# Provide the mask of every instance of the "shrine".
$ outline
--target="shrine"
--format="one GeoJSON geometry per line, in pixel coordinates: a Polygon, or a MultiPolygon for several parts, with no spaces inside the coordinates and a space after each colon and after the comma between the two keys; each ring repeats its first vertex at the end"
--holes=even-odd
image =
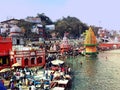
{"type": "Polygon", "coordinates": [[[60,50],[63,55],[64,52],[68,52],[71,48],[70,45],[68,41],[68,39],[65,33],[61,44],[60,45],[60,49],[62,50],[60,50]]]}
{"type": "Polygon", "coordinates": [[[87,55],[96,55],[98,53],[97,50],[96,45],[97,47],[97,42],[96,37],[91,27],[90,27],[88,31],[86,32],[86,36],[84,42],[85,50],[84,54],[87,55]]]}

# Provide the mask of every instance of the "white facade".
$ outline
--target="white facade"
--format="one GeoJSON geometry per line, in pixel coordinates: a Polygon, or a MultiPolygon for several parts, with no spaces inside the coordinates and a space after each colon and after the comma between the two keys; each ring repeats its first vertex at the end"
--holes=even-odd
{"type": "Polygon", "coordinates": [[[9,36],[12,37],[12,41],[13,45],[24,45],[24,41],[22,31],[21,33],[21,28],[17,27],[19,26],[14,25],[10,30],[10,32],[9,36]]]}

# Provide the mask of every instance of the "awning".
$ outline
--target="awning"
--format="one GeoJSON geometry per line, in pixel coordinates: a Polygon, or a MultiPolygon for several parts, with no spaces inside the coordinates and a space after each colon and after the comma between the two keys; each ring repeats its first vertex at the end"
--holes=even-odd
{"type": "Polygon", "coordinates": [[[57,59],[55,61],[54,59],[51,63],[54,65],[57,65],[65,63],[64,62],[64,61],[57,59]]]}
{"type": "Polygon", "coordinates": [[[12,70],[9,68],[5,68],[1,70],[0,69],[0,73],[10,71],[12,70]]]}
{"type": "Polygon", "coordinates": [[[22,65],[19,63],[15,63],[11,66],[14,67],[18,67],[22,65]]]}

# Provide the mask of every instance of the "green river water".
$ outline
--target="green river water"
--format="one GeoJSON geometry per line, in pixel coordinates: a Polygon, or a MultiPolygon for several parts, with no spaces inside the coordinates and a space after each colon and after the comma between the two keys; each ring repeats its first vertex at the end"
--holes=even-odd
{"type": "Polygon", "coordinates": [[[114,50],[116,51],[110,51],[100,52],[97,57],[98,58],[87,58],[83,56],[78,56],[75,58],[72,57],[72,56],[67,59],[67,62],[68,64],[71,68],[73,72],[73,75],[72,86],[71,90],[120,90],[120,49],[118,53],[118,50],[114,50]],[[80,65],[80,62],[82,62],[82,65],[80,65]]]}

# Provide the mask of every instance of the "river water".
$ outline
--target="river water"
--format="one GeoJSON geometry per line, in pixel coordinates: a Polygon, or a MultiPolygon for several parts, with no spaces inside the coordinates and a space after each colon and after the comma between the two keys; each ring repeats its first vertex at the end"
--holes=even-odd
{"type": "Polygon", "coordinates": [[[116,50],[114,51],[110,51],[100,52],[96,58],[87,58],[83,56],[78,56],[75,58],[71,57],[68,59],[67,60],[68,65],[71,66],[73,73],[72,87],[71,90],[120,90],[120,50],[116,50]],[[82,65],[79,63],[82,62],[82,65]]]}

